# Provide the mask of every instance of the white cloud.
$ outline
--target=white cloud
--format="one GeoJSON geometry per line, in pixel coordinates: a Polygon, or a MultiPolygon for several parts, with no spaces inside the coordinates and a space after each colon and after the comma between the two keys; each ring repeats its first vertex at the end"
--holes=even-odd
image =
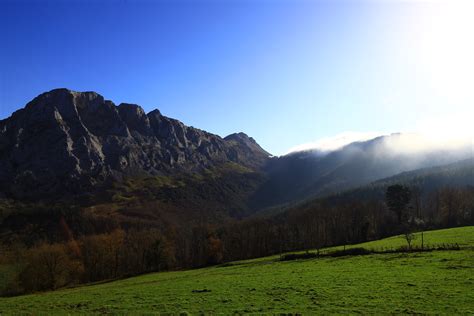
{"type": "MultiPolygon", "coordinates": [[[[395,137],[390,137],[384,140],[385,148],[400,153],[420,152],[438,149],[453,150],[471,145],[474,151],[474,124],[472,124],[473,113],[464,113],[454,114],[452,115],[428,118],[418,121],[414,128],[410,130],[405,130],[395,137]]],[[[347,131],[332,137],[323,138],[316,141],[299,145],[290,149],[286,154],[295,152],[313,150],[325,153],[337,150],[353,142],[366,141],[380,136],[387,135],[379,132],[361,132],[347,131]]]]}
{"type": "Polygon", "coordinates": [[[359,141],[366,141],[377,137],[383,134],[379,132],[360,132],[346,131],[335,136],[323,138],[316,141],[299,145],[292,148],[285,154],[296,152],[310,150],[314,150],[324,152],[328,152],[336,150],[341,148],[351,143],[359,141]]]}

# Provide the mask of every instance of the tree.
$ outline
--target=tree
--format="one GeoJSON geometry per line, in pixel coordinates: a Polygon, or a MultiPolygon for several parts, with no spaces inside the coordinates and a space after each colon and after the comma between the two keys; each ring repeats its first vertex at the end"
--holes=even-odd
{"type": "Polygon", "coordinates": [[[85,276],[88,281],[94,281],[119,277],[120,266],[125,234],[122,230],[116,230],[108,234],[93,235],[83,238],[81,245],[82,260],[85,270],[85,276]]]}
{"type": "Polygon", "coordinates": [[[160,271],[164,269],[168,269],[174,262],[174,250],[171,244],[168,242],[166,238],[157,231],[148,231],[148,242],[145,249],[145,271],[160,271]]]}
{"type": "Polygon", "coordinates": [[[399,184],[395,184],[388,187],[386,191],[385,197],[388,208],[397,215],[398,222],[401,224],[408,220],[408,216],[407,207],[411,199],[411,191],[408,187],[399,184]]]}
{"type": "Polygon", "coordinates": [[[24,268],[19,275],[20,284],[26,292],[41,290],[52,290],[65,285],[72,283],[82,271],[82,267],[79,262],[73,261],[67,254],[65,245],[61,244],[47,244],[45,243],[29,250],[26,255],[24,268]]]}
{"type": "Polygon", "coordinates": [[[410,231],[408,230],[407,230],[404,235],[405,238],[407,242],[408,246],[408,250],[411,250],[411,244],[414,239],[416,239],[416,235],[410,231]]]}
{"type": "MultiPolygon", "coordinates": [[[[399,184],[388,186],[386,193],[386,202],[389,209],[397,214],[398,221],[402,226],[405,239],[408,245],[408,250],[411,250],[411,243],[417,237],[413,234],[411,225],[413,224],[409,217],[408,208],[408,204],[410,203],[412,196],[412,191],[407,187],[399,184]]],[[[417,193],[415,191],[415,196],[417,193]]]]}
{"type": "Polygon", "coordinates": [[[146,272],[159,271],[170,268],[174,265],[175,259],[175,249],[172,243],[163,236],[159,230],[153,229],[146,229],[142,230],[130,230],[126,236],[123,253],[122,271],[127,275],[136,274],[146,272]]]}
{"type": "Polygon", "coordinates": [[[441,211],[444,225],[448,227],[452,227],[457,225],[460,217],[459,215],[459,211],[461,208],[461,196],[459,190],[452,188],[447,187],[440,190],[441,207],[441,211]]]}
{"type": "Polygon", "coordinates": [[[208,258],[207,263],[210,264],[218,264],[222,262],[223,258],[223,246],[222,241],[216,236],[212,235],[208,237],[207,254],[208,258]]]}

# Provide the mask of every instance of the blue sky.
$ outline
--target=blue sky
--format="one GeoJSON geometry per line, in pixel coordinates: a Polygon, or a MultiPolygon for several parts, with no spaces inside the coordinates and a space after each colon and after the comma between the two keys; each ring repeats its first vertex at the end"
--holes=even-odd
{"type": "Polygon", "coordinates": [[[16,1],[2,0],[0,6],[0,118],[5,118],[42,92],[61,87],[79,91],[95,91],[116,103],[127,102],[141,104],[147,112],[157,107],[163,114],[179,119],[185,123],[223,136],[240,130],[253,137],[272,154],[282,154],[292,147],[349,131],[356,133],[414,131],[424,128],[453,128],[465,123],[453,124],[454,118],[464,118],[473,114],[472,77],[474,72],[472,36],[474,25],[471,20],[473,6],[464,1],[431,2],[427,1],[244,1],[16,1]]]}

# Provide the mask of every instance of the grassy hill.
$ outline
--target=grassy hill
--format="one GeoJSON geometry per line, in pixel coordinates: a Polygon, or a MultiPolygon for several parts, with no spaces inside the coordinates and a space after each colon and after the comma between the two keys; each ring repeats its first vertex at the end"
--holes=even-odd
{"type": "MultiPolygon", "coordinates": [[[[425,233],[425,243],[458,243],[462,249],[457,251],[438,251],[419,253],[376,254],[364,256],[353,256],[279,262],[276,256],[243,261],[202,269],[150,274],[123,280],[19,297],[0,298],[0,314],[50,314],[87,313],[104,314],[145,313],[176,314],[187,312],[191,314],[276,313],[356,313],[385,314],[389,313],[468,314],[474,313],[474,226],[440,230],[425,233]]],[[[382,240],[352,246],[371,248],[397,247],[405,243],[400,235],[382,240]]]]}

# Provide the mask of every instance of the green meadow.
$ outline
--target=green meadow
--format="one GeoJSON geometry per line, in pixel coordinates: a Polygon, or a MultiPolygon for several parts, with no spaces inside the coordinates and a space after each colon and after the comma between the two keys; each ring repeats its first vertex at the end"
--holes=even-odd
{"type": "MultiPolygon", "coordinates": [[[[277,256],[237,262],[202,269],[157,273],[106,283],[90,285],[44,293],[0,299],[0,314],[32,314],[36,315],[57,314],[189,314],[193,315],[208,314],[277,314],[281,313],[318,314],[465,314],[474,314],[474,226],[425,232],[424,244],[458,243],[462,250],[437,251],[418,253],[373,254],[363,256],[327,257],[312,259],[280,262],[277,256]]],[[[391,238],[350,246],[371,249],[394,248],[407,244],[400,235],[391,238]]],[[[413,242],[417,245],[422,242],[420,236],[413,242]]]]}

